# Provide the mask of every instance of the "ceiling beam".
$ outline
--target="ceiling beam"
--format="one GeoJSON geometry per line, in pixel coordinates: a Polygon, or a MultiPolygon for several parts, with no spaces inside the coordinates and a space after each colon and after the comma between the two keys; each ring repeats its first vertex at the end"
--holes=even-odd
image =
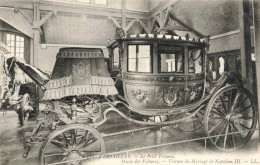
{"type": "Polygon", "coordinates": [[[124,30],[125,30],[126,33],[132,26],[133,26],[136,21],[136,19],[134,19],[129,23],[128,24],[124,30]]]}
{"type": "Polygon", "coordinates": [[[152,31],[149,29],[149,26],[148,28],[142,20],[138,20],[138,21],[143,29],[144,29],[147,34],[148,34],[152,31]]]}
{"type": "Polygon", "coordinates": [[[51,12],[49,12],[39,21],[38,25],[39,27],[43,25],[54,13],[52,10],[51,12]]]}
{"type": "Polygon", "coordinates": [[[111,20],[112,20],[112,22],[117,26],[115,27],[121,28],[121,26],[118,21],[114,18],[110,16],[108,16],[108,19],[111,20]]]}
{"type": "Polygon", "coordinates": [[[171,7],[168,7],[163,21],[162,27],[163,29],[166,25],[169,17],[169,12],[171,9],[171,7]]]}

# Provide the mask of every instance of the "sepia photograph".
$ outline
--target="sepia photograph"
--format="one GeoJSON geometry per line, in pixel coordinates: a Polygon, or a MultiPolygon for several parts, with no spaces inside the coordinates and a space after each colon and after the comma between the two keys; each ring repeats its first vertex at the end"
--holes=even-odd
{"type": "Polygon", "coordinates": [[[260,134],[259,130],[260,106],[260,0],[0,0],[0,161],[0,165],[207,165],[260,165],[260,134]]]}

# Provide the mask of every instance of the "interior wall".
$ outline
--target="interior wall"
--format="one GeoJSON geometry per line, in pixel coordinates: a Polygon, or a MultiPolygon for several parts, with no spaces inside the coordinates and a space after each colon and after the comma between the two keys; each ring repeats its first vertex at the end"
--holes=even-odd
{"type": "Polygon", "coordinates": [[[228,32],[233,30],[237,30],[239,28],[239,24],[238,20],[239,16],[238,11],[238,0],[214,0],[210,1],[200,0],[183,0],[185,1],[180,1],[174,5],[172,7],[171,13],[184,23],[195,29],[205,35],[211,35],[211,36],[228,32]]]}
{"type": "Polygon", "coordinates": [[[51,17],[43,26],[43,30],[45,37],[46,43],[51,44],[67,44],[88,45],[107,45],[108,39],[113,40],[115,33],[115,28],[113,24],[109,21],[107,17],[88,15],[59,12],[56,16],[51,17]]]}
{"type": "Polygon", "coordinates": [[[150,0],[148,1],[148,5],[149,11],[150,11],[158,5],[161,1],[159,0],[150,0]]]}
{"type": "MultiPolygon", "coordinates": [[[[239,31],[233,31],[233,33],[231,34],[227,34],[217,38],[213,38],[215,37],[213,35],[211,41],[210,39],[210,44],[209,53],[223,52],[226,51],[235,50],[239,49],[240,51],[240,36],[239,31]]],[[[251,45],[254,45],[254,42],[253,37],[254,39],[253,29],[251,29],[251,45]]]]}
{"type": "Polygon", "coordinates": [[[148,12],[149,11],[148,4],[148,0],[126,0],[126,9],[131,10],[137,11],[141,11],[148,12]]]}
{"type": "Polygon", "coordinates": [[[43,48],[39,47],[38,52],[38,69],[39,67],[42,71],[46,72],[47,71],[51,73],[53,69],[56,59],[56,56],[58,52],[61,47],[48,47],[45,49],[41,49],[43,48]]]}
{"type": "Polygon", "coordinates": [[[109,7],[119,9],[121,9],[122,5],[122,0],[107,0],[108,6],[109,7]]]}

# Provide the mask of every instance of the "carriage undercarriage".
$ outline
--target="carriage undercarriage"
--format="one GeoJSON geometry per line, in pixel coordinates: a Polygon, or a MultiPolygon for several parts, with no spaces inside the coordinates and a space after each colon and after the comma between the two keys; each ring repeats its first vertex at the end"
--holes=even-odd
{"type": "Polygon", "coordinates": [[[67,103],[60,101],[55,101],[47,106],[51,109],[45,109],[45,118],[39,121],[37,126],[32,133],[26,133],[24,139],[24,145],[25,151],[23,157],[27,157],[34,143],[38,143],[43,142],[40,151],[39,156],[41,164],[63,164],[69,163],[76,164],[82,161],[101,156],[105,154],[104,137],[112,136],[155,128],[162,128],[165,126],[174,125],[174,127],[182,131],[187,132],[195,131],[203,126],[206,134],[206,139],[209,139],[215,148],[226,151],[232,151],[245,145],[250,139],[256,126],[256,115],[255,106],[251,94],[245,89],[237,85],[226,84],[210,98],[205,98],[201,106],[189,112],[177,114],[173,114],[166,116],[148,116],[135,114],[127,108],[127,105],[121,101],[112,101],[112,98],[101,98],[108,101],[100,103],[93,98],[86,96],[94,104],[90,105],[92,110],[88,110],[76,106],[76,98],[71,99],[75,102],[67,103]],[[97,131],[98,126],[105,124],[107,118],[107,114],[111,111],[117,112],[121,116],[131,122],[144,125],[145,126],[134,130],[119,132],[111,134],[105,134],[97,131]],[[88,147],[93,143],[96,150],[92,150],[84,153],[84,149],[88,150],[88,147]],[[57,149],[48,149],[49,146],[57,149]],[[40,131],[47,129],[49,131],[40,131]],[[76,112],[77,116],[73,116],[76,112]]]}

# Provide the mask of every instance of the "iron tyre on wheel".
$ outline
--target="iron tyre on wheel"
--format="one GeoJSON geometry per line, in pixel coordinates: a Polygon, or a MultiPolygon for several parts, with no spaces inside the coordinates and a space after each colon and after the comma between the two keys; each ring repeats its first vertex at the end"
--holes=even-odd
{"type": "Polygon", "coordinates": [[[214,147],[220,150],[231,151],[240,148],[246,144],[251,138],[253,134],[256,127],[257,118],[256,111],[256,106],[253,97],[249,91],[245,88],[234,85],[229,85],[222,88],[213,95],[208,104],[204,120],[205,126],[205,133],[209,138],[214,147]]]}
{"type": "Polygon", "coordinates": [[[39,157],[41,165],[56,163],[61,164],[75,164],[77,165],[89,159],[99,157],[105,154],[105,148],[104,141],[102,137],[98,131],[92,127],[88,125],[80,124],[70,124],[55,130],[49,135],[42,145],[40,150],[39,157]]]}

